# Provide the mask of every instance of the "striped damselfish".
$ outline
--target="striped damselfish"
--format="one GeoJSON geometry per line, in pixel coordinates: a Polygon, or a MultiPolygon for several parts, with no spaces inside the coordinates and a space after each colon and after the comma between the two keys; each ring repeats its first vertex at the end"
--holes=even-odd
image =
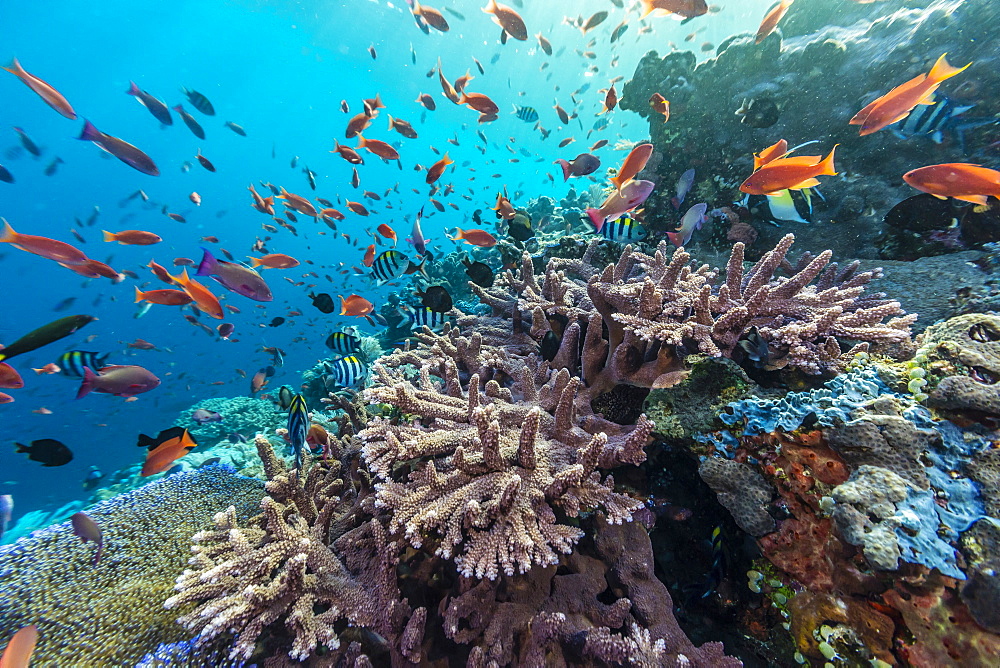
{"type": "Polygon", "coordinates": [[[521,107],[514,106],[514,115],[520,120],[531,123],[537,121],[539,117],[537,110],[532,107],[527,106],[521,107]]]}
{"type": "Polygon", "coordinates": [[[96,372],[105,366],[109,353],[103,354],[92,352],[75,350],[64,353],[58,358],[57,365],[60,367],[62,375],[82,378],[85,374],[84,367],[88,367],[96,372]]]}
{"type": "Polygon", "coordinates": [[[301,468],[302,462],[302,451],[305,445],[310,423],[308,407],[304,397],[300,394],[296,394],[289,403],[287,426],[288,438],[295,455],[295,468],[301,468]]]}
{"type": "Polygon", "coordinates": [[[392,280],[400,276],[417,272],[424,273],[424,264],[426,260],[426,255],[420,265],[413,264],[402,251],[388,250],[379,255],[372,263],[372,276],[376,279],[385,282],[392,280]]]}
{"type": "Polygon", "coordinates": [[[334,385],[342,387],[352,387],[356,385],[365,378],[366,370],[364,363],[358,357],[351,355],[331,362],[329,361],[322,363],[327,374],[326,385],[334,385]]]}
{"type": "Polygon", "coordinates": [[[648,233],[644,226],[629,215],[625,214],[616,219],[606,221],[598,234],[606,239],[618,242],[622,241],[641,240],[647,237],[648,233]]]}
{"type": "Polygon", "coordinates": [[[407,320],[411,328],[419,328],[426,326],[433,330],[442,327],[449,318],[445,315],[427,308],[421,307],[401,306],[399,310],[407,320]]]}

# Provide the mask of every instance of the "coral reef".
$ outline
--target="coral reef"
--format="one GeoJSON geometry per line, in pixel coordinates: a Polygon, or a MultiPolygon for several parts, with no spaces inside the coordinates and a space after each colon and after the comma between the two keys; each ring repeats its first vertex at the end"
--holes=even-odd
{"type": "Polygon", "coordinates": [[[588,388],[606,390],[621,382],[647,387],[668,386],[683,377],[678,348],[689,348],[711,356],[731,356],[742,338],[753,326],[768,346],[768,368],[793,368],[812,374],[841,370],[856,352],[875,346],[909,341],[909,327],[916,317],[904,315],[898,302],[884,299],[882,294],[863,295],[865,286],[880,274],[876,271],[857,274],[855,263],[840,270],[827,251],[815,257],[807,253],[793,266],[785,259],[794,237],[788,234],[750,270],[743,270],[743,244],[735,244],[727,266],[724,284],[714,285],[718,273],[704,266],[692,270],[688,253],[679,248],[668,262],[666,245],[662,241],[653,257],[627,247],[618,261],[601,271],[591,263],[593,243],[581,260],[551,260],[540,282],[526,254],[517,279],[509,271],[495,289],[472,288],[500,316],[532,318],[532,336],[539,336],[552,327],[546,321],[556,315],[569,321],[562,342],[571,349],[586,327],[580,362],[588,388]],[[862,342],[844,354],[836,338],[862,342]],[[774,274],[780,267],[791,275],[781,279],[774,274]],[[602,326],[608,329],[607,341],[600,337],[602,326]]]}
{"type": "MultiPolygon", "coordinates": [[[[687,168],[696,167],[700,174],[690,198],[723,207],[742,198],[735,187],[752,172],[751,155],[784,136],[792,144],[810,139],[842,144],[839,154],[850,160],[850,171],[859,177],[846,184],[821,185],[828,202],[812,224],[797,227],[797,234],[806,245],[829,247],[852,257],[876,257],[882,216],[896,203],[916,193],[897,178],[925,161],[928,151],[939,153],[938,162],[976,162],[991,141],[990,133],[975,129],[965,133],[964,143],[950,131],[939,146],[926,135],[903,139],[888,130],[861,138],[847,122],[862,107],[895,86],[926,72],[942,52],[953,62],[975,62],[960,81],[949,82],[941,91],[961,105],[976,105],[964,118],[989,121],[1000,109],[996,55],[983,53],[975,46],[988,38],[1000,10],[991,0],[892,0],[880,3],[876,12],[858,3],[799,0],[776,31],[758,46],[751,32],[734,35],[720,43],[710,58],[700,63],[692,52],[646,53],[623,88],[619,106],[647,118],[656,159],[640,176],[660,184],[647,203],[647,224],[655,236],[677,226],[678,215],[670,204],[672,185],[687,168]],[[735,113],[745,101],[753,100],[773,102],[779,113],[769,127],[753,127],[735,113]],[[647,102],[655,92],[671,101],[671,120],[665,124],[647,102]]],[[[775,244],[782,229],[754,220],[763,248],[775,244]]],[[[705,239],[712,230],[703,230],[695,239],[705,239]]]]}
{"type": "MultiPolygon", "coordinates": [[[[266,639],[269,651],[302,661],[313,655],[322,644],[325,652],[343,651],[338,632],[348,625],[368,627],[385,638],[398,640],[391,644],[396,660],[402,660],[402,638],[412,611],[399,597],[395,582],[396,544],[388,539],[381,524],[374,519],[366,521],[360,507],[367,495],[368,481],[356,470],[352,472],[335,459],[315,464],[306,475],[296,469],[290,470],[275,456],[270,441],[259,435],[255,441],[267,475],[266,495],[259,505],[263,512],[241,526],[233,507],[215,515],[215,529],[194,534],[195,555],[177,583],[178,593],[165,602],[170,610],[197,602],[198,606],[177,619],[186,629],[196,632],[195,647],[211,643],[222,634],[234,632],[237,636],[229,658],[251,659],[268,628],[280,621],[287,636],[274,631],[266,639]]],[[[349,456],[338,447],[336,454],[349,462],[349,456]]]]}
{"type": "Polygon", "coordinates": [[[271,401],[249,397],[234,397],[230,398],[213,398],[200,401],[183,411],[174,424],[188,429],[200,446],[207,447],[215,446],[230,434],[237,433],[247,438],[262,432],[271,432],[285,424],[287,417],[271,401]],[[222,421],[200,424],[192,418],[193,413],[200,409],[216,412],[222,416],[222,421]]]}
{"type": "Polygon", "coordinates": [[[93,567],[93,547],[78,540],[68,522],[44,529],[0,549],[0,569],[3,585],[3,602],[0,606],[0,638],[9,638],[20,626],[38,624],[40,638],[34,659],[41,665],[132,665],[157,644],[184,641],[188,634],[174,623],[175,614],[164,610],[162,605],[188,555],[188,537],[210,524],[212,515],[229,506],[234,518],[246,518],[263,494],[261,481],[236,476],[225,468],[214,466],[168,477],[86,509],[103,533],[104,555],[93,567]]]}

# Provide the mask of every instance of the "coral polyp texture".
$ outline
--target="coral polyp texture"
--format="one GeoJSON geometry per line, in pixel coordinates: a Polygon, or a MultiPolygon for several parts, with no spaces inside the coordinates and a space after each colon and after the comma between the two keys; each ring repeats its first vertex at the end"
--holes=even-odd
{"type": "Polygon", "coordinates": [[[48,527],[0,549],[0,638],[7,639],[18,629],[29,624],[37,624],[40,638],[32,665],[67,666],[132,666],[156,644],[185,641],[189,633],[174,623],[175,614],[162,608],[188,553],[188,536],[210,525],[212,516],[229,506],[232,519],[248,517],[264,494],[260,480],[240,477],[221,467],[211,466],[192,472],[173,475],[85,510],[103,532],[104,549],[100,560],[94,565],[95,545],[82,543],[68,522],[48,527]]]}
{"type": "Polygon", "coordinates": [[[458,370],[452,362],[446,394],[439,393],[426,372],[419,387],[404,379],[402,374],[377,365],[376,369],[382,383],[365,391],[368,401],[392,404],[403,413],[420,417],[421,424],[397,424],[378,418],[360,433],[365,459],[381,479],[376,485],[376,505],[391,510],[390,530],[401,531],[414,547],[421,547],[429,534],[440,536],[436,554],[454,559],[461,575],[491,579],[529,570],[532,566],[558,563],[558,555],[569,553],[584,532],[558,519],[557,510],[572,519],[582,512],[600,509],[613,524],[628,520],[642,502],[615,491],[612,475],[602,476],[598,469],[640,462],[653,424],[644,419],[627,435],[588,434],[575,425],[574,403],[581,381],[564,370],[551,374],[549,381],[537,389],[527,367],[511,389],[492,379],[482,386],[479,374],[472,374],[465,390],[458,381],[458,370]],[[420,459],[413,470],[393,480],[395,465],[420,459]]]}

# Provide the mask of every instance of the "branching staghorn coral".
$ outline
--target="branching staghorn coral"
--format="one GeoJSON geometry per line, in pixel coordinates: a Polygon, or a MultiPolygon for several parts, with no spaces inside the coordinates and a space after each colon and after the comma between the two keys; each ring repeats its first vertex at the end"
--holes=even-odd
{"type": "Polygon", "coordinates": [[[579,260],[551,259],[542,278],[535,275],[530,256],[524,256],[519,276],[508,270],[491,289],[472,288],[499,315],[515,318],[530,317],[535,338],[549,329],[552,316],[569,319],[563,339],[564,349],[570,352],[583,336],[582,375],[589,386],[624,382],[647,387],[666,386],[678,376],[677,349],[681,347],[714,356],[731,356],[741,338],[754,327],[769,346],[770,368],[794,367],[812,375],[840,368],[868,344],[862,343],[843,354],[837,338],[885,345],[907,341],[915,315],[904,315],[899,303],[885,299],[883,293],[865,294],[865,286],[881,275],[880,270],[858,273],[856,262],[840,269],[827,250],[815,257],[807,253],[794,266],[785,258],[795,238],[790,233],[748,270],[744,270],[744,244],[735,244],[725,271],[724,283],[717,284],[718,272],[705,265],[692,268],[690,255],[680,247],[668,258],[668,246],[662,241],[652,257],[627,246],[618,261],[601,270],[590,264],[594,246],[579,260]],[[602,326],[608,329],[607,339],[602,338],[602,326]],[[780,269],[789,276],[777,276],[780,269]]]}
{"type": "MultiPolygon", "coordinates": [[[[195,534],[192,560],[177,582],[178,593],[166,601],[168,609],[196,601],[200,605],[177,621],[197,634],[195,645],[209,643],[221,635],[235,633],[236,640],[229,656],[249,660],[259,642],[280,644],[279,621],[291,636],[285,646],[271,647],[275,654],[285,653],[294,660],[305,661],[322,646],[328,654],[340,648],[339,631],[348,625],[366,627],[388,640],[394,658],[405,653],[398,639],[405,634],[422,637],[421,622],[406,623],[408,618],[420,619],[399,596],[395,574],[398,544],[389,540],[382,525],[362,510],[370,500],[366,476],[348,465],[315,463],[303,477],[300,469],[287,470],[264,436],[255,439],[268,479],[261,514],[241,527],[231,509],[215,515],[215,529],[195,534]]],[[[408,651],[414,661],[419,660],[419,645],[408,651]]]]}
{"type": "Polygon", "coordinates": [[[366,400],[395,405],[402,413],[419,416],[423,424],[397,424],[378,418],[359,435],[364,444],[362,453],[371,470],[383,480],[376,485],[376,505],[391,511],[390,532],[401,531],[413,547],[421,547],[428,533],[441,536],[435,553],[455,560],[462,575],[495,579],[502,573],[525,572],[535,564],[556,564],[559,553],[568,553],[583,534],[578,528],[559,521],[556,510],[573,517],[600,507],[614,524],[629,520],[642,503],[615,491],[611,474],[602,480],[599,470],[644,461],[643,448],[653,426],[644,416],[630,433],[589,433],[576,424],[574,402],[582,381],[562,369],[538,389],[527,365],[513,371],[516,379],[510,389],[491,379],[481,389],[479,373],[470,376],[467,390],[461,386],[455,361],[445,362],[445,393],[440,393],[431,379],[429,366],[422,366],[419,387],[404,379],[403,373],[375,364],[377,385],[365,391],[366,400]],[[414,470],[398,481],[393,476],[395,466],[418,458],[414,470]]]}

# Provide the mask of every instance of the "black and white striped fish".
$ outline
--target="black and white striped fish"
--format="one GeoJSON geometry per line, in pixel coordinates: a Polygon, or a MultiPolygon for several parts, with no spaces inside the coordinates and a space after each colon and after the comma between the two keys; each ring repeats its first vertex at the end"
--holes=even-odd
{"type": "Polygon", "coordinates": [[[352,355],[330,362],[324,362],[324,367],[327,374],[326,382],[327,386],[334,385],[342,387],[353,387],[360,383],[365,377],[366,373],[366,368],[364,364],[358,357],[352,355]]]}
{"type": "Polygon", "coordinates": [[[625,214],[616,219],[606,221],[602,227],[599,234],[606,239],[618,242],[623,241],[640,240],[644,239],[648,236],[648,232],[642,224],[635,220],[629,214],[625,214]]]}
{"type": "Polygon", "coordinates": [[[295,455],[295,468],[300,468],[302,464],[302,451],[306,446],[306,440],[310,424],[308,406],[302,394],[295,394],[289,403],[287,424],[288,438],[295,455]]]}
{"type": "Polygon", "coordinates": [[[359,352],[361,344],[361,339],[352,334],[345,332],[333,332],[327,338],[325,342],[326,346],[332,350],[343,355],[347,355],[359,352]]]}
{"type": "Polygon", "coordinates": [[[399,310],[409,324],[412,329],[419,329],[425,325],[433,330],[438,329],[444,325],[448,318],[445,314],[437,312],[427,308],[422,307],[400,306],[399,310]]]}
{"type": "Polygon", "coordinates": [[[531,123],[537,121],[539,117],[537,110],[528,106],[518,107],[514,104],[514,115],[520,120],[531,123]]]}
{"type": "Polygon", "coordinates": [[[74,350],[64,353],[58,358],[57,363],[61,370],[62,375],[73,377],[84,377],[85,372],[83,367],[89,367],[95,374],[106,365],[106,361],[110,354],[103,354],[92,352],[74,350]]]}
{"type": "Polygon", "coordinates": [[[929,136],[934,143],[941,144],[945,133],[956,129],[959,116],[972,109],[975,105],[959,105],[949,98],[941,95],[931,98],[937,103],[926,105],[918,104],[903,121],[892,128],[895,133],[903,139],[919,135],[929,136]]]}
{"type": "Polygon", "coordinates": [[[376,280],[387,282],[406,274],[410,274],[418,272],[425,275],[424,266],[426,259],[426,254],[419,265],[413,264],[406,255],[399,251],[393,250],[387,250],[379,255],[372,263],[372,275],[376,280]]]}

